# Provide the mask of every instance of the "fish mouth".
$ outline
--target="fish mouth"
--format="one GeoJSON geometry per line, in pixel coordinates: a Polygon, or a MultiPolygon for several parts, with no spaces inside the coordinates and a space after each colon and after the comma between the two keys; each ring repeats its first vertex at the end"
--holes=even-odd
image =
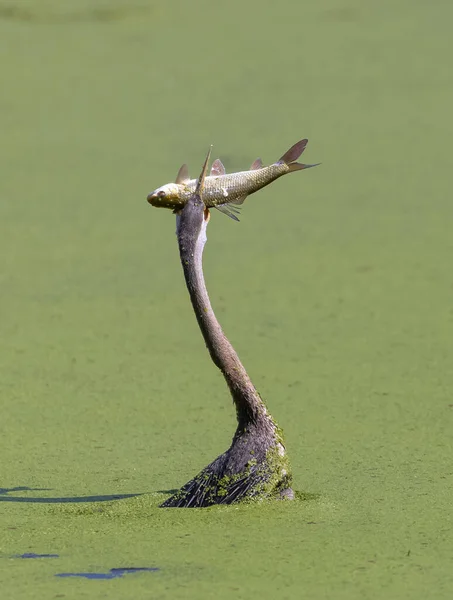
{"type": "Polygon", "coordinates": [[[157,196],[155,193],[150,193],[149,195],[148,193],[147,199],[148,203],[153,204],[157,196]]]}

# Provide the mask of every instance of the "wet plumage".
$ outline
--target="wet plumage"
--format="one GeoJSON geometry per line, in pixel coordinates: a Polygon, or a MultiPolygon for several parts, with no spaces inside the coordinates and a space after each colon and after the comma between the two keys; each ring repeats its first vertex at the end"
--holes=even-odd
{"type": "MultiPolygon", "coordinates": [[[[308,168],[317,165],[309,165],[296,162],[306,147],[308,140],[304,139],[294,145],[274,164],[267,166],[262,165],[261,159],[257,159],[248,171],[226,174],[224,166],[220,160],[216,159],[212,165],[210,175],[205,178],[202,197],[204,203],[207,208],[216,208],[236,220],[239,207],[249,195],[268,185],[280,177],[291,172],[308,168]]],[[[170,183],[158,188],[148,195],[148,202],[154,206],[172,209],[176,212],[182,209],[193,194],[197,184],[198,179],[189,179],[187,166],[183,165],[179,171],[175,183],[170,183]]]]}

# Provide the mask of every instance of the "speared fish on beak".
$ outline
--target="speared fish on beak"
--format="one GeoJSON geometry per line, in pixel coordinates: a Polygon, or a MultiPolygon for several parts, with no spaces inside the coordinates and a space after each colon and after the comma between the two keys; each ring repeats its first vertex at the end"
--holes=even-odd
{"type": "Polygon", "coordinates": [[[280,177],[288,173],[313,167],[319,164],[304,164],[296,162],[305,149],[308,142],[306,138],[295,144],[276,162],[268,166],[263,166],[261,159],[255,160],[248,171],[227,174],[225,168],[219,158],[212,164],[210,175],[206,177],[211,148],[209,151],[205,161],[202,174],[199,179],[190,179],[187,165],[182,165],[178,173],[175,183],[170,183],[158,188],[148,195],[147,200],[152,206],[173,209],[176,213],[183,208],[189,199],[200,185],[203,201],[207,209],[215,208],[237,221],[239,220],[237,216],[240,206],[249,195],[268,185],[280,177]]]}

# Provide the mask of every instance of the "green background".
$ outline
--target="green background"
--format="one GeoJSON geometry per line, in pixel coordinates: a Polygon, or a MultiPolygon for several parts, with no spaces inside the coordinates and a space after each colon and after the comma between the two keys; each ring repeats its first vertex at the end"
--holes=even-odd
{"type": "Polygon", "coordinates": [[[189,1],[0,1],[0,289],[0,581],[2,598],[245,598],[280,599],[451,598],[453,594],[452,468],[453,372],[453,211],[450,191],[453,89],[452,3],[413,0],[286,2],[193,0],[189,1]],[[303,159],[323,166],[281,179],[245,202],[240,225],[214,211],[205,258],[206,279],[216,313],[285,435],[298,495],[296,502],[190,510],[158,509],[159,502],[229,446],[235,425],[234,409],[221,376],[211,363],[193,316],[182,276],[171,212],[152,208],[144,200],[152,189],[172,180],[184,161],[197,176],[210,143],[229,171],[247,168],[258,155],[269,165],[302,136],[310,140],[303,159]],[[160,568],[160,572],[129,575],[110,581],[55,578],[56,572],[101,572],[131,566],[160,568]],[[11,558],[27,552],[59,554],[60,558],[33,560],[11,558]],[[119,494],[143,494],[134,498],[105,502],[79,502],[119,494]],[[10,491],[19,486],[41,490],[10,491]]]}

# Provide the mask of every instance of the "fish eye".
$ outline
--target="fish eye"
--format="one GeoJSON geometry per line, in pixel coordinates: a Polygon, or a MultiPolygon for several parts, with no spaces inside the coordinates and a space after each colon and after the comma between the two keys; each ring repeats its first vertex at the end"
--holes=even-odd
{"type": "Polygon", "coordinates": [[[163,190],[162,190],[158,192],[157,196],[161,198],[165,197],[166,196],[166,192],[163,190]]]}

